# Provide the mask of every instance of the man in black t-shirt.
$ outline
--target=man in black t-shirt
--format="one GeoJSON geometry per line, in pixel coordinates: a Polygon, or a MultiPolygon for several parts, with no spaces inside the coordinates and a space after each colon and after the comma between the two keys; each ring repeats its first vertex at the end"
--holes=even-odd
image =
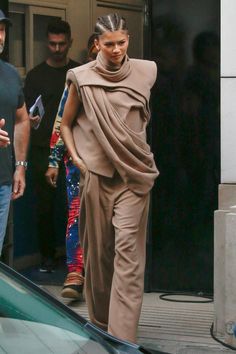
{"type": "MultiPolygon", "coordinates": [[[[9,208],[11,199],[14,200],[22,196],[25,189],[25,170],[27,166],[26,158],[30,127],[28,114],[25,106],[21,80],[15,68],[9,64],[0,59],[0,257],[2,249],[7,223],[9,208]],[[15,169],[13,167],[15,160],[15,169]]],[[[0,54],[3,52],[6,35],[6,26],[10,23],[9,19],[5,17],[4,13],[0,9],[0,54]]]]}
{"type": "MultiPolygon", "coordinates": [[[[79,65],[78,63],[68,58],[68,52],[72,43],[70,26],[67,22],[60,20],[55,20],[49,24],[47,30],[47,37],[48,59],[35,67],[27,74],[25,82],[25,96],[28,109],[33,105],[37,97],[41,95],[45,113],[40,123],[40,119],[38,115],[34,116],[30,115],[31,125],[31,142],[29,158],[29,163],[32,173],[37,200],[37,229],[41,261],[40,272],[51,272],[53,269],[55,254],[55,243],[56,239],[55,228],[55,208],[58,203],[58,198],[55,194],[57,190],[51,186],[46,182],[45,174],[48,166],[48,159],[50,152],[50,139],[60,99],[64,89],[66,74],[69,69],[79,65]]],[[[64,193],[64,199],[58,208],[64,211],[64,225],[66,228],[66,193],[64,193]]]]}

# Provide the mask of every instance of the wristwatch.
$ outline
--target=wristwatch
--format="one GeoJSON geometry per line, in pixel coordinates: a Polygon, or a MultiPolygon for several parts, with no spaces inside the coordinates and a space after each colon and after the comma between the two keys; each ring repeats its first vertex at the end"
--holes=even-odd
{"type": "Polygon", "coordinates": [[[18,167],[16,166],[21,166],[25,167],[26,170],[27,168],[28,162],[26,161],[16,161],[15,166],[18,167]]]}

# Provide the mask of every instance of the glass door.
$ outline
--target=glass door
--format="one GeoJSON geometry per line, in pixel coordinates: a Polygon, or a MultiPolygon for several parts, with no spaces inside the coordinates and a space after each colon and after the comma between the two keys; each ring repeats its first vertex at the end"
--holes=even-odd
{"type": "Polygon", "coordinates": [[[9,4],[9,16],[13,24],[9,32],[9,60],[18,70],[21,76],[24,77],[29,70],[41,62],[46,58],[46,47],[45,43],[47,23],[53,18],[60,18],[64,20],[66,16],[66,10],[59,8],[52,8],[37,6],[14,4],[9,4]]]}

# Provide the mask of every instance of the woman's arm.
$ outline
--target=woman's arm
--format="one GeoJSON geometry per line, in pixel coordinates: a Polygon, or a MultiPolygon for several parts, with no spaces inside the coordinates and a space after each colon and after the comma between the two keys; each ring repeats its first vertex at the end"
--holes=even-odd
{"type": "Polygon", "coordinates": [[[59,165],[64,156],[65,152],[65,145],[61,135],[60,127],[63,114],[66,101],[68,97],[69,89],[67,84],[66,84],[60,101],[56,117],[54,123],[53,130],[51,135],[50,144],[49,166],[50,167],[55,168],[59,168],[59,165]]]}
{"type": "Polygon", "coordinates": [[[77,115],[81,102],[76,88],[74,84],[72,83],[69,88],[69,92],[67,100],[65,106],[60,128],[62,137],[67,148],[69,154],[72,160],[73,164],[79,168],[82,174],[86,174],[87,168],[83,161],[80,158],[77,153],[72,133],[72,126],[73,122],[77,115]]]}

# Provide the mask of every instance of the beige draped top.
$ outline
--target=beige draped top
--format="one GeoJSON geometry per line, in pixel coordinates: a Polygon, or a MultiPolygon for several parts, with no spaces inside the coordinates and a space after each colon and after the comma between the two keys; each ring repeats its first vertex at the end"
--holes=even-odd
{"type": "Polygon", "coordinates": [[[150,91],[156,79],[157,69],[155,63],[150,61],[126,58],[120,69],[109,68],[100,52],[96,60],[68,71],[67,76],[67,84],[74,83],[82,100],[83,104],[76,119],[76,123],[73,128],[73,136],[78,154],[84,161],[90,171],[111,178],[116,170],[122,179],[133,192],[140,195],[145,194],[150,190],[158,173],[150,147],[146,141],[146,127],[150,118],[149,105],[150,91]]]}

